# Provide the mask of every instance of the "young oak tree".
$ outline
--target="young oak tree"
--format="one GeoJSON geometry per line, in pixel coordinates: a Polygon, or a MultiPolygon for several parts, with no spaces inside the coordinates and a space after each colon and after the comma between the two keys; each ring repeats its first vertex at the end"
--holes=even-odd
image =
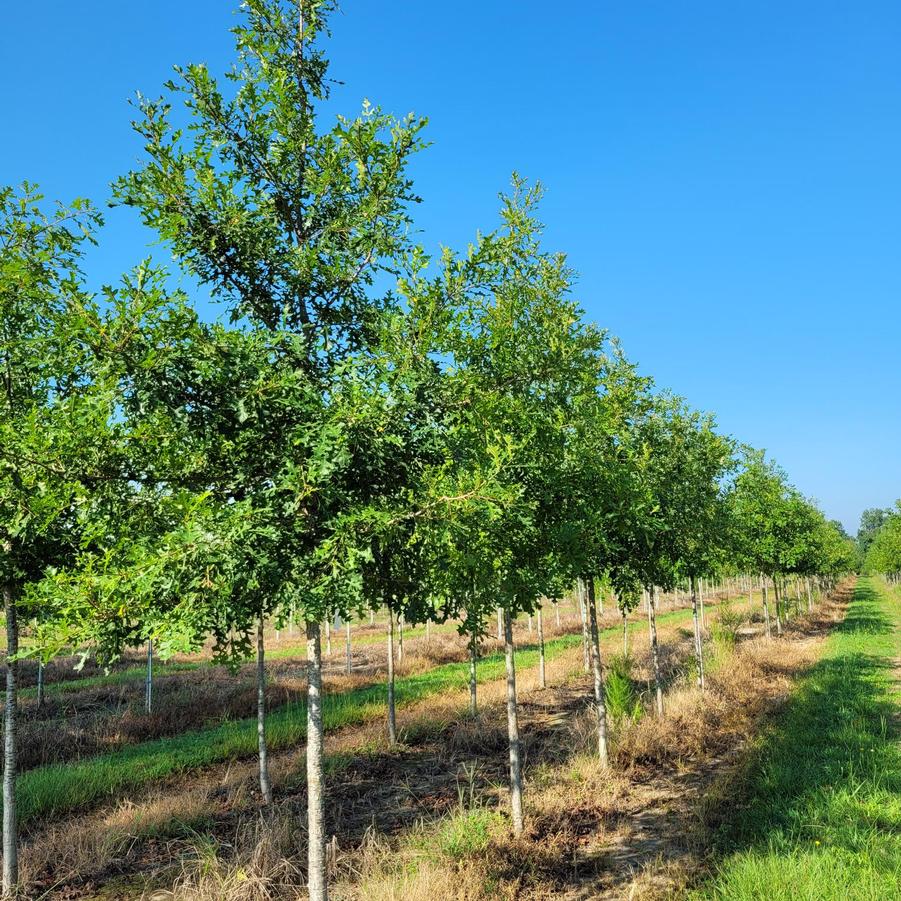
{"type": "Polygon", "coordinates": [[[225,304],[231,325],[204,336],[205,368],[186,367],[191,379],[157,395],[158,404],[177,404],[189,441],[195,432],[205,445],[192,472],[176,471],[171,484],[205,492],[224,508],[240,503],[255,544],[235,550],[245,577],[230,609],[233,628],[244,634],[261,615],[294,605],[306,622],[309,655],[307,775],[309,826],[309,893],[314,901],[326,898],[323,804],[320,622],[360,596],[358,556],[366,551],[348,542],[353,532],[336,527],[341,516],[380,490],[366,454],[379,433],[370,414],[353,403],[377,393],[359,388],[368,378],[364,356],[377,338],[379,320],[393,301],[376,287],[376,279],[408,247],[409,204],[416,200],[405,169],[420,145],[421,119],[397,121],[366,105],[360,117],[323,122],[319,113],[332,85],[321,46],[332,2],[249,0],[243,4],[244,22],[235,28],[237,62],[220,82],[201,63],[178,68],[166,88],[171,100],[138,98],[141,117],[134,126],[145,142],[145,163],[115,184],[118,201],[139,208],[143,219],[169,245],[180,264],[225,304]],[[220,366],[215,348],[224,344],[231,350],[227,367],[220,366]],[[203,385],[204,404],[195,403],[194,378],[203,385]]]}

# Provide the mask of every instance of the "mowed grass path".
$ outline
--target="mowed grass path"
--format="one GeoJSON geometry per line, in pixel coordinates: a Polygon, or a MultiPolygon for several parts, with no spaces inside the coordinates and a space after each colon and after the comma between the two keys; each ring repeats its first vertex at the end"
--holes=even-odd
{"type": "Polygon", "coordinates": [[[693,898],[815,901],[901,898],[901,747],[898,729],[901,699],[896,681],[901,650],[901,591],[890,591],[880,579],[861,578],[846,617],[827,640],[823,657],[802,679],[784,711],[757,744],[715,843],[723,857],[713,878],[693,894],[693,898]]]}
{"type": "MultiPolygon", "coordinates": [[[[18,776],[18,819],[23,826],[44,818],[66,814],[114,797],[121,797],[144,786],[184,772],[232,760],[254,757],[257,750],[256,719],[250,718],[225,722],[217,726],[138,744],[101,756],[36,768],[18,776]]],[[[358,724],[385,715],[385,685],[380,683],[324,696],[323,711],[325,731],[358,724]]],[[[410,704],[432,695],[464,689],[468,683],[468,661],[437,666],[424,672],[397,678],[396,695],[398,705],[410,704]]],[[[306,739],[306,703],[300,702],[277,708],[267,715],[267,740],[270,751],[289,748],[306,739]]],[[[499,679],[504,673],[504,654],[496,653],[481,658],[478,669],[479,682],[499,679]]],[[[581,643],[581,632],[547,640],[546,656],[550,660],[581,643]]],[[[538,651],[533,644],[517,649],[517,668],[537,667],[538,651]]],[[[658,624],[691,622],[690,608],[658,615],[658,624]]],[[[604,637],[622,635],[619,626],[603,630],[604,637]]],[[[641,622],[630,622],[630,633],[642,629],[641,622]]]]}

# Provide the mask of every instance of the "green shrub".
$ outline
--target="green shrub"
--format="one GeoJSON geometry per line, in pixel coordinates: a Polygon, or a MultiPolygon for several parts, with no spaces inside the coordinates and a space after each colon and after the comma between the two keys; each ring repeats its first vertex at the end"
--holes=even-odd
{"type": "Polygon", "coordinates": [[[632,659],[625,655],[617,655],[610,659],[605,683],[607,711],[612,720],[616,721],[626,717],[635,721],[641,717],[642,711],[641,701],[632,677],[632,659]]]}

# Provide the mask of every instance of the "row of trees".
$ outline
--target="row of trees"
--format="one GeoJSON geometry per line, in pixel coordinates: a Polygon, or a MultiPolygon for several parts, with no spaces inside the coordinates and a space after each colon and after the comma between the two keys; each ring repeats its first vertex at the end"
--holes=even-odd
{"type": "Polygon", "coordinates": [[[97,297],[86,290],[80,266],[85,243],[93,240],[101,217],[86,201],[49,211],[34,187],[0,192],[0,571],[8,636],[5,732],[3,886],[9,896],[17,884],[15,806],[18,621],[37,620],[33,652],[45,659],[73,646],[106,660],[149,640],[161,656],[195,649],[212,637],[218,659],[235,662],[257,651],[261,793],[272,798],[266,762],[263,625],[297,619],[305,623],[308,661],[307,763],[309,897],[326,899],[321,622],[381,607],[410,624],[458,620],[471,649],[473,706],[479,639],[499,609],[507,657],[512,822],[517,834],[524,824],[512,620],[577,585],[584,602],[601,764],[607,761],[604,684],[596,617],[597,587],[603,579],[624,609],[687,580],[694,600],[697,670],[703,685],[703,651],[697,601],[698,580],[727,569],[765,574],[774,585],[778,629],[783,580],[834,575],[850,568],[847,542],[761,453],[739,447],[680,399],[655,391],[607,334],[582,319],[564,256],[545,251],[536,212],[542,191],[517,177],[501,204],[500,223],[462,252],[431,258],[412,240],[410,158],[422,148],[422,119],[394,120],[368,104],[357,118],[323,121],[331,83],[321,46],[331,2],[247,0],[236,36],[237,64],[221,81],[200,64],[177,69],[163,99],[139,98],[136,128],[146,148],[142,166],[113,183],[114,202],[135,207],[186,271],[222,303],[224,315],[212,323],[148,260],[97,297]]]}
{"type": "Polygon", "coordinates": [[[901,500],[894,509],[865,511],[861,521],[861,528],[858,538],[858,545],[862,553],[862,564],[865,571],[885,574],[893,584],[898,584],[901,571],[901,500]]]}

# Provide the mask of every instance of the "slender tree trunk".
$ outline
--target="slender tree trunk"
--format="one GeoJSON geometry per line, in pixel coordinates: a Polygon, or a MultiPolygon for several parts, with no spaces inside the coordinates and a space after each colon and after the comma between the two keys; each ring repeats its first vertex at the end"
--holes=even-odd
{"type": "Polygon", "coordinates": [[[272,791],[268,768],[268,753],[265,730],[266,712],[265,691],[266,685],[264,637],[264,620],[262,614],[257,618],[257,722],[259,765],[259,776],[261,795],[264,804],[272,804],[272,791]]]}
{"type": "Polygon", "coordinates": [[[777,635],[780,636],[783,634],[782,621],[781,596],[779,582],[777,576],[773,576],[773,580],[775,603],[775,612],[777,631],[777,635]]]}
{"type": "Polygon", "coordinates": [[[766,636],[770,640],[772,637],[770,614],[768,600],[768,590],[766,585],[764,584],[762,591],[762,601],[766,636]]]}
{"type": "Polygon", "coordinates": [[[348,618],[345,623],[345,636],[346,658],[346,671],[348,675],[352,675],[352,656],[351,633],[351,622],[348,618]]]}
{"type": "Polygon", "coordinates": [[[699,610],[696,579],[692,576],[690,579],[690,585],[692,604],[696,664],[697,668],[697,685],[702,691],[705,687],[703,659],[703,646],[699,616],[699,610]]]}
{"type": "Polygon", "coordinates": [[[405,622],[404,615],[401,613],[398,618],[398,663],[402,663],[404,654],[404,628],[405,622]]]}
{"type": "Polygon", "coordinates": [[[546,688],[546,671],[545,646],[543,620],[543,610],[540,604],[537,609],[537,626],[539,657],[538,686],[541,690],[546,688]]]}
{"type": "Polygon", "coordinates": [[[307,749],[306,755],[308,804],[308,891],[310,901],[327,901],[326,856],[326,847],[324,813],[323,738],[322,695],[322,662],[320,628],[319,622],[308,621],[306,625],[307,639],[308,678],[307,749]]]}
{"type": "Polygon", "coordinates": [[[805,582],[807,603],[807,607],[808,613],[812,612],[813,608],[813,603],[810,579],[805,576],[805,582]]]}
{"type": "Polygon", "coordinates": [[[656,623],[656,605],[654,601],[657,594],[657,589],[653,588],[653,598],[649,593],[648,604],[648,615],[650,639],[650,644],[654,675],[656,708],[658,717],[663,717],[663,702],[662,683],[660,669],[658,641],[656,623]]]}
{"type": "MultiPolygon", "coordinates": [[[[698,579],[698,595],[699,601],[700,623],[702,635],[706,628],[706,623],[704,599],[703,579],[698,579]]],[[[728,599],[728,592],[727,594],[727,601],[728,599]]]]}
{"type": "Polygon", "coordinates": [[[37,686],[37,703],[39,708],[43,707],[45,703],[44,678],[44,664],[43,659],[38,659],[37,686]]]}
{"type": "Polygon", "coordinates": [[[555,601],[554,600],[555,623],[556,630],[559,632],[561,624],[559,606],[559,602],[555,601]]]}
{"type": "Polygon", "coordinates": [[[594,582],[594,578],[588,578],[587,583],[587,601],[591,651],[591,661],[593,677],[594,697],[597,719],[598,754],[601,767],[605,769],[609,766],[605,689],[603,678],[596,610],[594,582]]]}
{"type": "Polygon", "coordinates": [[[530,639],[533,634],[533,618],[532,614],[528,614],[528,618],[527,623],[530,639]]]}
{"type": "Polygon", "coordinates": [[[499,606],[497,609],[497,638],[498,642],[503,642],[504,638],[503,633],[503,617],[502,610],[499,606]]]}
{"type": "Polygon", "coordinates": [[[146,668],[145,683],[145,712],[149,715],[152,711],[153,687],[153,644],[152,639],[147,642],[146,668]]]}
{"type": "Polygon", "coordinates": [[[470,705],[470,715],[475,716],[477,712],[477,671],[478,649],[478,630],[476,626],[473,626],[469,639],[469,683],[470,705]]]}
{"type": "Polygon", "coordinates": [[[585,672],[590,672],[590,644],[587,615],[587,606],[584,594],[584,588],[581,578],[577,583],[577,590],[582,627],[583,647],[583,664],[585,672]]]}
{"type": "Polygon", "coordinates": [[[4,900],[16,896],[18,879],[18,842],[16,800],[18,714],[18,662],[15,658],[18,652],[17,593],[13,585],[7,584],[3,586],[3,595],[7,637],[6,674],[6,690],[4,724],[3,818],[3,850],[2,893],[4,900]]]}
{"type": "Polygon", "coordinates": [[[523,829],[523,805],[522,796],[523,792],[521,750],[518,726],[518,719],[515,666],[515,657],[513,639],[512,619],[508,610],[503,610],[504,626],[507,687],[507,712],[510,776],[511,810],[514,836],[521,836],[523,829]]]}
{"type": "Polygon", "coordinates": [[[388,612],[387,645],[387,711],[389,744],[393,746],[397,743],[396,723],[395,694],[394,649],[394,614],[389,605],[388,612]]]}
{"type": "Polygon", "coordinates": [[[627,613],[624,608],[622,611],[622,622],[623,644],[623,656],[628,657],[628,626],[627,613]]]}
{"type": "Polygon", "coordinates": [[[370,624],[372,627],[375,623],[375,613],[374,609],[370,609],[370,624]]]}

